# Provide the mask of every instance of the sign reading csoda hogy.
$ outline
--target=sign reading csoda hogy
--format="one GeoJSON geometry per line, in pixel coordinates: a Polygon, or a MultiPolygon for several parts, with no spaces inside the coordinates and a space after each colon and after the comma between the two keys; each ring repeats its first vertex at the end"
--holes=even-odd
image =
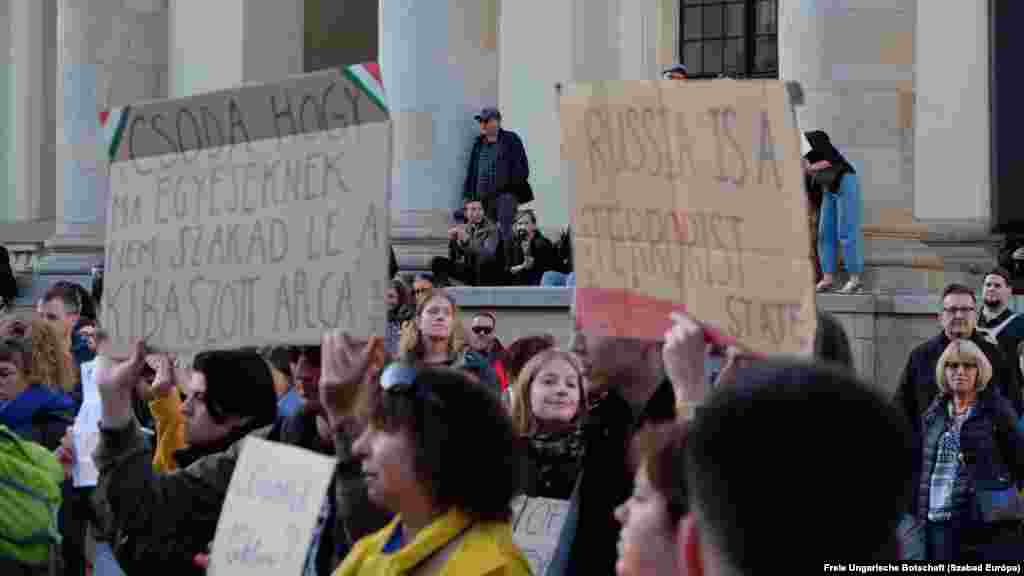
{"type": "Polygon", "coordinates": [[[357,334],[383,333],[388,258],[390,133],[389,119],[378,95],[349,71],[329,70],[267,85],[256,85],[180,99],[153,102],[114,111],[106,123],[114,127],[111,156],[111,198],[108,204],[103,322],[116,351],[126,351],[134,340],[143,339],[157,349],[188,355],[201,350],[279,343],[318,343],[322,331],[340,327],[357,334]]]}

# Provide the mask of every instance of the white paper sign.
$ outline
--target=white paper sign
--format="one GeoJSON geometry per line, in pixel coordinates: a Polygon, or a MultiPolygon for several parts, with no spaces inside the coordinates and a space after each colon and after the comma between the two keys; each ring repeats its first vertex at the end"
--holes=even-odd
{"type": "Polygon", "coordinates": [[[545,498],[521,496],[513,500],[512,506],[515,516],[513,524],[513,539],[526,557],[533,574],[541,576],[545,573],[557,548],[559,536],[566,521],[571,501],[545,498]]]}
{"type": "Polygon", "coordinates": [[[217,528],[212,548],[208,576],[273,576],[301,574],[307,550],[311,542],[314,528],[335,466],[333,458],[291,446],[248,437],[234,471],[217,528]]]}
{"type": "Polygon", "coordinates": [[[99,423],[101,416],[101,405],[97,403],[85,403],[81,408],[72,429],[72,437],[75,454],[74,464],[72,468],[73,486],[78,487],[92,487],[97,485],[99,473],[92,456],[99,444],[99,423]]]}
{"type": "Polygon", "coordinates": [[[99,424],[102,412],[99,394],[95,379],[96,369],[96,360],[81,364],[81,376],[83,387],[83,403],[72,428],[72,438],[75,457],[74,464],[72,468],[72,478],[74,487],[92,487],[98,485],[98,470],[93,459],[93,454],[99,444],[99,424]]]}

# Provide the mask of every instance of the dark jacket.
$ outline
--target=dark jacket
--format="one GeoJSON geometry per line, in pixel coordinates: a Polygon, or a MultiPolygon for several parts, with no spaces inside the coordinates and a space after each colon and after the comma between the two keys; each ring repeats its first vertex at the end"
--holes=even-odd
{"type": "MultiPolygon", "coordinates": [[[[145,447],[137,423],[121,430],[101,429],[100,445],[94,457],[101,473],[97,491],[100,502],[109,511],[116,534],[115,554],[126,574],[141,574],[157,565],[169,573],[202,575],[203,571],[191,565],[194,554],[207,551],[212,541],[233,471],[243,444],[240,440],[249,433],[269,440],[284,441],[310,449],[317,450],[315,430],[307,421],[295,421],[310,417],[300,413],[257,430],[241,430],[219,446],[203,451],[186,449],[175,454],[182,468],[168,474],[153,474],[152,455],[145,447]]],[[[386,519],[362,512],[366,509],[365,486],[351,454],[351,437],[340,432],[336,439],[338,463],[333,492],[343,501],[337,502],[338,520],[326,546],[321,542],[322,561],[330,563],[340,559],[354,540],[383,526],[386,519]]]]}
{"type": "MultiPolygon", "coordinates": [[[[980,512],[971,496],[979,489],[996,489],[1009,486],[1012,480],[1024,477],[1024,438],[1016,428],[1017,415],[1009,401],[995,390],[987,389],[980,393],[973,413],[962,425],[960,439],[962,460],[966,468],[965,476],[970,486],[967,497],[961,508],[962,519],[974,524],[981,521],[980,512]]],[[[927,471],[921,475],[917,487],[916,511],[919,518],[926,518],[929,506],[930,475],[936,459],[938,442],[947,425],[949,396],[944,395],[935,399],[920,420],[923,433],[922,470],[927,471]]]]}
{"type": "MultiPolygon", "coordinates": [[[[1024,315],[1016,318],[1001,330],[997,338],[998,347],[1005,360],[1013,365],[1013,371],[1014,380],[1001,387],[1001,392],[1011,403],[1018,414],[1024,412],[1024,393],[1022,393],[1022,383],[1024,383],[1024,375],[1021,375],[1018,358],[1018,347],[1024,339],[1024,315]]],[[[988,320],[983,315],[979,315],[978,324],[979,328],[990,329],[996,328],[1014,313],[1008,309],[996,317],[988,320]]]]}
{"type": "MultiPolygon", "coordinates": [[[[950,342],[943,331],[939,334],[918,346],[911,353],[899,381],[894,402],[902,410],[912,427],[916,453],[921,453],[923,438],[922,421],[921,416],[939,394],[939,390],[935,379],[935,370],[938,360],[950,342]]],[[[993,378],[990,387],[1000,389],[999,383],[1013,378],[1013,366],[1004,361],[998,349],[976,332],[969,339],[977,344],[992,364],[993,378]]],[[[921,462],[915,461],[912,477],[912,486],[914,486],[914,499],[909,503],[912,511],[917,500],[917,489],[922,473],[921,462]]]]}
{"type": "Polygon", "coordinates": [[[467,238],[464,243],[456,239],[449,241],[449,258],[453,268],[451,272],[456,278],[472,285],[496,284],[504,277],[503,254],[497,226],[486,217],[480,224],[466,224],[467,238]]]}
{"type": "Polygon", "coordinates": [[[671,383],[666,380],[659,387],[639,416],[634,415],[632,407],[613,389],[587,416],[584,432],[584,449],[577,532],[571,548],[568,574],[614,574],[617,557],[617,544],[620,526],[613,516],[614,509],[629,497],[633,489],[633,476],[627,468],[627,457],[633,435],[645,424],[674,420],[675,401],[671,383]]]}
{"type": "Polygon", "coordinates": [[[53,391],[42,385],[33,385],[24,390],[18,397],[5,404],[0,410],[0,422],[23,438],[40,444],[52,451],[60,445],[66,430],[73,423],[74,415],[74,404],[69,396],[53,391]]]}
{"type": "Polygon", "coordinates": [[[537,230],[533,239],[528,242],[516,242],[512,254],[512,260],[509,264],[509,268],[523,264],[530,255],[533,259],[532,265],[513,276],[517,284],[531,286],[539,285],[544,272],[558,269],[558,258],[553,243],[537,230]]]}
{"type": "MultiPolygon", "coordinates": [[[[522,141],[514,132],[500,130],[498,134],[494,198],[506,193],[514,195],[521,205],[533,200],[533,193],[528,182],[529,174],[529,165],[522,141]]],[[[470,156],[463,191],[464,199],[477,199],[483,201],[486,206],[492,201],[493,197],[477,198],[479,153],[485,137],[481,135],[475,139],[470,156]]]]}

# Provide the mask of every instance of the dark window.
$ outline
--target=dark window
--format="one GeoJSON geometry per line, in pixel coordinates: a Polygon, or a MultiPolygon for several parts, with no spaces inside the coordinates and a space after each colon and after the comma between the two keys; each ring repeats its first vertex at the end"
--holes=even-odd
{"type": "Polygon", "coordinates": [[[304,0],[304,72],[310,72],[331,68],[376,61],[378,56],[378,3],[364,0],[304,0]]]}
{"type": "Polygon", "coordinates": [[[687,66],[692,78],[713,78],[722,75],[739,78],[778,78],[778,0],[681,0],[680,53],[682,62],[687,66]]]}

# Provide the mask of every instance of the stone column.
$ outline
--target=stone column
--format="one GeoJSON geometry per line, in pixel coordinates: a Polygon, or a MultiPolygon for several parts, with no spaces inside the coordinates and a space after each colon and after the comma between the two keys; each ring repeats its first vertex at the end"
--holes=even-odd
{"type": "Polygon", "coordinates": [[[20,264],[31,257],[54,232],[54,79],[52,75],[56,57],[56,0],[10,0],[4,24],[9,25],[11,81],[8,106],[7,144],[10,157],[8,178],[2,184],[8,191],[6,222],[0,229],[0,238],[12,253],[18,253],[20,264]]]}
{"type": "Polygon", "coordinates": [[[57,76],[56,233],[46,244],[49,254],[39,263],[40,274],[76,275],[87,273],[92,266],[102,262],[106,209],[109,193],[108,159],[99,121],[100,110],[166,96],[167,26],[167,0],[58,0],[57,29],[58,51],[57,76]]]}
{"type": "Polygon", "coordinates": [[[917,161],[915,167],[914,216],[930,227],[925,242],[942,255],[947,265],[980,274],[994,264],[999,239],[990,233],[992,224],[992,199],[990,133],[990,77],[989,59],[990,41],[989,2],[940,3],[918,2],[916,37],[917,58],[915,75],[917,96],[914,108],[918,129],[915,141],[917,161]]]}
{"type": "Polygon", "coordinates": [[[447,253],[446,233],[452,210],[459,205],[470,146],[478,128],[473,116],[482,106],[498,104],[498,0],[380,0],[380,63],[387,103],[394,126],[394,155],[392,189],[392,242],[401,268],[426,269],[432,256],[447,253]]]}

